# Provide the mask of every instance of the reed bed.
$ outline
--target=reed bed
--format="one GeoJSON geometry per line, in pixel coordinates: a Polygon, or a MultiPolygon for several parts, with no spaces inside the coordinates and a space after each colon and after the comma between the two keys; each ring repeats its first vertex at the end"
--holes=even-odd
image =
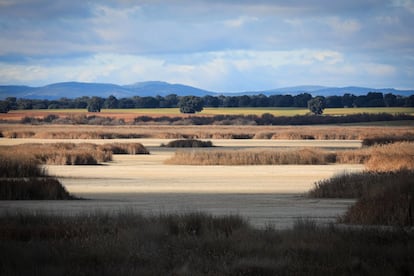
{"type": "Polygon", "coordinates": [[[372,196],[382,191],[386,188],[396,186],[402,183],[410,183],[414,184],[414,170],[399,170],[401,171],[383,172],[378,172],[366,171],[359,173],[347,173],[334,176],[331,178],[319,181],[315,183],[313,188],[308,192],[308,196],[314,198],[359,198],[372,196]]]}
{"type": "Polygon", "coordinates": [[[10,152],[7,154],[5,154],[0,151],[0,178],[9,178],[32,177],[42,177],[46,175],[45,169],[39,166],[39,161],[34,158],[22,158],[10,152]]]}
{"type": "Polygon", "coordinates": [[[4,155],[0,152],[0,200],[42,200],[75,199],[75,197],[69,194],[61,183],[56,178],[48,177],[44,168],[41,167],[39,161],[34,159],[26,159],[21,156],[11,155],[4,155]]]}
{"type": "Polygon", "coordinates": [[[302,148],[304,149],[284,150],[243,150],[199,151],[179,151],[172,157],[164,162],[167,164],[190,165],[272,165],[295,164],[310,164],[314,165],[319,164],[326,164],[335,162],[335,154],[316,149],[308,148],[302,148]]]}
{"type": "Polygon", "coordinates": [[[57,143],[55,144],[26,144],[11,146],[0,146],[0,154],[5,155],[12,155],[19,156],[19,160],[36,160],[37,164],[56,165],[96,165],[101,162],[112,161],[112,152],[99,149],[97,145],[84,143],[80,144],[68,143],[57,143]]]}
{"type": "Polygon", "coordinates": [[[33,178],[32,178],[0,179],[0,200],[65,200],[76,199],[76,197],[72,196],[58,180],[54,178],[49,177],[39,178],[33,178]]]}
{"type": "Polygon", "coordinates": [[[401,136],[409,134],[414,136],[414,128],[411,126],[321,126],[232,126],[224,125],[202,126],[183,126],[153,125],[139,125],[111,126],[111,130],[104,126],[78,125],[42,125],[38,126],[19,124],[0,124],[0,131],[5,138],[27,138],[50,139],[90,139],[139,138],[176,139],[285,139],[289,140],[298,139],[339,140],[361,140],[367,138],[388,136],[390,132],[397,136],[401,136]]]}
{"type": "Polygon", "coordinates": [[[77,144],[73,143],[65,143],[43,144],[31,143],[33,144],[25,144],[10,146],[0,146],[0,156],[15,156],[16,161],[15,162],[23,164],[34,162],[34,164],[57,165],[96,165],[102,162],[107,162],[112,160],[112,154],[149,154],[149,152],[141,143],[116,143],[99,145],[88,143],[81,143],[77,144]]]}
{"type": "Polygon", "coordinates": [[[414,143],[408,142],[401,142],[393,144],[376,146],[377,147],[372,147],[371,157],[367,161],[365,165],[368,170],[382,172],[390,171],[407,170],[414,170],[414,143]]]}
{"type": "Polygon", "coordinates": [[[399,136],[395,135],[389,135],[378,137],[365,138],[362,142],[362,146],[368,146],[389,144],[393,143],[402,142],[414,142],[414,134],[410,133],[406,133],[404,134],[399,136]]]}
{"type": "Polygon", "coordinates": [[[350,275],[411,275],[414,271],[414,263],[411,258],[414,254],[414,233],[400,230],[390,231],[382,231],[375,229],[340,229],[333,227],[321,227],[309,220],[299,220],[292,229],[280,231],[269,227],[265,229],[254,229],[247,224],[245,220],[237,216],[214,217],[208,214],[194,213],[175,215],[146,216],[126,212],[118,214],[109,214],[101,213],[70,216],[63,216],[39,214],[8,214],[0,217],[0,274],[5,275],[350,275]]]}
{"type": "Polygon", "coordinates": [[[368,225],[380,225],[403,226],[414,226],[414,171],[402,171],[389,175],[381,175],[375,186],[371,185],[368,190],[361,195],[355,204],[350,207],[345,214],[340,218],[340,222],[349,224],[368,225]]]}
{"type": "Polygon", "coordinates": [[[414,143],[406,142],[401,142],[392,144],[382,145],[352,150],[338,151],[335,152],[316,148],[286,149],[248,150],[236,150],[186,151],[177,151],[170,159],[166,160],[165,164],[186,165],[276,165],[297,164],[322,165],[335,163],[348,164],[365,164],[367,170],[381,172],[392,171],[396,171],[404,169],[409,170],[414,169],[414,143]]]}

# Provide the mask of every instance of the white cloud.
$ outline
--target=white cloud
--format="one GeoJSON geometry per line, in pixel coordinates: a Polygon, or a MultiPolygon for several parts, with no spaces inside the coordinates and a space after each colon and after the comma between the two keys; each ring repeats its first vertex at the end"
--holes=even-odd
{"type": "Polygon", "coordinates": [[[396,69],[395,67],[387,64],[382,64],[370,63],[366,63],[368,64],[363,64],[362,68],[371,75],[378,77],[389,77],[395,74],[397,70],[396,69]]]}
{"type": "Polygon", "coordinates": [[[246,16],[241,16],[235,19],[225,20],[224,23],[226,26],[234,28],[239,28],[245,25],[246,24],[260,20],[256,17],[246,16]]]}
{"type": "Polygon", "coordinates": [[[405,86],[414,86],[410,73],[414,70],[413,56],[414,40],[412,33],[414,3],[407,0],[330,1],[318,0],[307,1],[301,0],[288,1],[252,0],[234,1],[208,0],[175,0],[169,1],[153,0],[136,0],[87,1],[41,0],[24,0],[18,1],[0,0],[0,82],[33,84],[72,80],[113,82],[121,84],[149,80],[161,80],[186,83],[214,90],[242,90],[246,87],[268,88],[280,83],[293,85],[311,82],[318,84],[335,81],[348,85],[375,79],[379,82],[395,81],[397,87],[402,79],[405,86]]]}
{"type": "Polygon", "coordinates": [[[337,34],[342,36],[344,35],[348,35],[353,34],[357,32],[361,29],[361,24],[359,20],[353,19],[343,19],[336,17],[331,17],[326,20],[326,22],[337,34]]]}

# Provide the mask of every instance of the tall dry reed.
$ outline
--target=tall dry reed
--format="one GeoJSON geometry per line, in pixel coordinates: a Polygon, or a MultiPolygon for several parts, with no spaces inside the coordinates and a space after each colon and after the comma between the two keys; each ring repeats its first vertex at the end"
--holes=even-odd
{"type": "Polygon", "coordinates": [[[350,224],[371,225],[414,226],[414,171],[400,171],[400,172],[384,174],[374,187],[373,185],[368,192],[363,193],[354,205],[350,207],[340,220],[341,222],[350,224]]]}
{"type": "Polygon", "coordinates": [[[0,153],[4,156],[17,156],[22,163],[25,160],[35,160],[37,163],[51,165],[95,165],[104,162],[112,161],[112,154],[149,154],[149,152],[141,143],[118,143],[99,145],[88,143],[81,143],[77,144],[73,143],[64,143],[42,144],[33,143],[31,144],[24,144],[12,146],[0,146],[0,153]]]}
{"type": "Polygon", "coordinates": [[[0,151],[0,178],[9,178],[32,177],[41,177],[46,175],[45,170],[39,166],[39,161],[34,158],[27,158],[19,156],[12,152],[5,153],[0,151]]]}
{"type": "Polygon", "coordinates": [[[378,275],[411,275],[414,271],[414,264],[411,257],[414,253],[414,233],[397,229],[393,231],[382,231],[375,229],[341,229],[334,227],[320,227],[312,220],[303,220],[296,222],[294,228],[281,231],[269,227],[265,229],[253,229],[241,217],[233,216],[213,217],[207,214],[188,214],[153,216],[145,216],[132,213],[110,214],[100,213],[69,216],[48,215],[40,213],[34,214],[11,214],[0,216],[0,270],[3,275],[197,275],[378,275]]]}
{"type": "Polygon", "coordinates": [[[37,178],[18,178],[8,179],[0,178],[0,200],[60,200],[77,199],[69,193],[61,183],[57,179],[49,177],[37,178]]]}
{"type": "Polygon", "coordinates": [[[165,162],[167,164],[192,165],[272,165],[295,164],[326,164],[335,162],[335,154],[316,149],[308,148],[301,148],[303,149],[281,150],[276,150],[272,149],[266,150],[237,150],[233,151],[227,150],[215,151],[177,151],[174,156],[165,162]]]}
{"type": "Polygon", "coordinates": [[[43,125],[39,126],[16,124],[0,124],[0,131],[4,137],[8,138],[71,139],[88,139],[141,138],[178,139],[235,139],[239,138],[250,139],[288,139],[347,140],[361,140],[365,138],[380,137],[386,136],[391,133],[397,136],[414,135],[414,128],[407,126],[339,126],[239,126],[218,125],[208,126],[186,126],[152,125],[136,125],[115,126],[108,130],[108,127],[84,125],[43,125]]]}
{"type": "Polygon", "coordinates": [[[414,169],[414,143],[406,142],[398,142],[400,143],[389,144],[351,150],[336,151],[336,152],[315,148],[288,149],[248,150],[210,150],[178,151],[169,159],[165,161],[166,164],[188,165],[273,165],[296,164],[305,164],[320,165],[333,163],[348,164],[365,164],[367,170],[380,172],[395,171],[404,169],[409,170],[414,169]]]}
{"type": "Polygon", "coordinates": [[[84,143],[80,144],[66,143],[57,143],[55,144],[24,144],[12,146],[0,146],[0,154],[8,156],[18,156],[20,160],[36,160],[39,164],[56,165],[95,165],[101,162],[106,162],[112,160],[112,152],[98,149],[97,145],[84,143]]]}

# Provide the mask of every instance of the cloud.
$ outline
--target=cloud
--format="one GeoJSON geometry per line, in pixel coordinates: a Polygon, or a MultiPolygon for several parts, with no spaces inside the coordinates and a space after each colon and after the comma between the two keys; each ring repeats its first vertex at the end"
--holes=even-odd
{"type": "Polygon", "coordinates": [[[414,86],[414,81],[409,72],[414,72],[414,37],[411,30],[414,25],[413,1],[403,0],[351,0],[347,1],[303,0],[282,1],[276,0],[247,0],[235,1],[213,0],[136,0],[78,1],[54,0],[0,0],[0,70],[3,83],[15,82],[29,84],[71,80],[125,83],[148,80],[161,80],[186,83],[214,90],[235,90],[272,88],[279,85],[318,84],[337,84],[352,85],[365,82],[389,83],[389,86],[414,86]]]}

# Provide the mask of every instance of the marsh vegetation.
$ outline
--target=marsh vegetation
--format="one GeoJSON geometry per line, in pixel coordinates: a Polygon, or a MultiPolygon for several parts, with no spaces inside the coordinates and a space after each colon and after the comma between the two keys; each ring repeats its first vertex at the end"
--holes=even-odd
{"type": "Polygon", "coordinates": [[[75,216],[64,216],[36,214],[7,215],[0,217],[0,271],[2,275],[18,274],[31,275],[77,275],[81,274],[94,275],[165,275],[169,274],[190,275],[345,275],[353,274],[364,275],[409,275],[414,269],[413,232],[407,232],[402,229],[387,231],[372,228],[363,230],[332,227],[321,227],[309,220],[298,220],[291,230],[254,229],[240,216],[224,216],[216,217],[201,213],[193,213],[174,215],[144,216],[126,212],[116,214],[100,213],[75,216]]]}
{"type": "Polygon", "coordinates": [[[16,157],[14,152],[11,152],[10,156],[0,155],[0,200],[42,200],[71,199],[75,199],[57,179],[52,177],[47,176],[45,169],[39,166],[38,160],[32,159],[26,159],[21,157],[16,157]]]}
{"type": "MultiPolygon", "coordinates": [[[[33,275],[44,274],[65,275],[72,274],[107,275],[116,274],[131,275],[135,274],[248,275],[336,274],[391,275],[411,274],[414,270],[413,233],[408,227],[412,227],[414,151],[413,143],[406,139],[414,131],[409,127],[317,127],[311,128],[277,127],[213,127],[205,128],[183,127],[178,130],[162,126],[143,127],[137,128],[113,129],[115,135],[160,136],[169,138],[220,137],[273,139],[284,137],[304,139],[350,139],[376,138],[375,142],[358,149],[319,148],[267,149],[239,149],[235,150],[197,149],[177,152],[173,158],[179,157],[183,160],[190,160],[194,186],[201,185],[198,170],[205,170],[203,174],[211,180],[223,179],[221,166],[194,166],[195,162],[237,166],[234,176],[249,182],[249,190],[257,179],[256,172],[267,166],[247,167],[243,165],[306,164],[321,167],[334,163],[349,164],[364,164],[366,172],[341,174],[318,182],[308,196],[320,198],[354,198],[357,202],[338,218],[339,223],[363,225],[389,225],[387,229],[376,227],[364,228],[321,224],[306,218],[296,221],[291,229],[279,230],[270,225],[260,228],[253,227],[246,218],[238,215],[219,216],[203,213],[139,214],[135,211],[85,212],[71,215],[7,211],[0,216],[0,274],[18,274],[33,275]],[[405,139],[383,139],[391,130],[405,139]]],[[[97,159],[101,156],[113,158],[113,154],[130,153],[149,153],[143,145],[129,144],[52,143],[47,145],[33,144],[0,147],[2,194],[17,194],[24,199],[36,197],[28,192],[10,192],[10,186],[29,186],[28,190],[40,190],[39,186],[31,187],[35,180],[53,182],[41,164],[48,164],[46,168],[68,170],[77,173],[81,166],[75,170],[63,165],[76,164],[95,164],[112,159],[97,159]],[[87,154],[91,154],[95,161],[85,162],[87,154]],[[16,180],[26,183],[15,185],[16,180]]],[[[64,130],[50,126],[36,128],[26,125],[17,132],[2,125],[3,135],[11,132],[29,133],[28,137],[38,137],[58,134],[63,137],[105,133],[103,128],[68,127],[64,130]]],[[[159,173],[159,167],[137,167],[131,162],[130,167],[141,180],[146,174],[159,173]]],[[[172,166],[171,175],[158,175],[171,187],[171,181],[180,176],[177,165],[163,165],[172,166]]],[[[116,177],[131,177],[115,162],[116,177]]],[[[109,171],[110,166],[93,166],[98,172],[109,171]]],[[[265,174],[275,182],[275,177],[266,170],[265,174]]],[[[142,159],[139,164],[149,163],[149,159],[142,159]]],[[[47,183],[41,182],[41,186],[50,190],[47,183]]],[[[189,167],[183,166],[182,170],[188,173],[189,167]]],[[[292,165],[297,174],[300,167],[292,165]]],[[[222,186],[229,183],[217,183],[222,186]]]]}

